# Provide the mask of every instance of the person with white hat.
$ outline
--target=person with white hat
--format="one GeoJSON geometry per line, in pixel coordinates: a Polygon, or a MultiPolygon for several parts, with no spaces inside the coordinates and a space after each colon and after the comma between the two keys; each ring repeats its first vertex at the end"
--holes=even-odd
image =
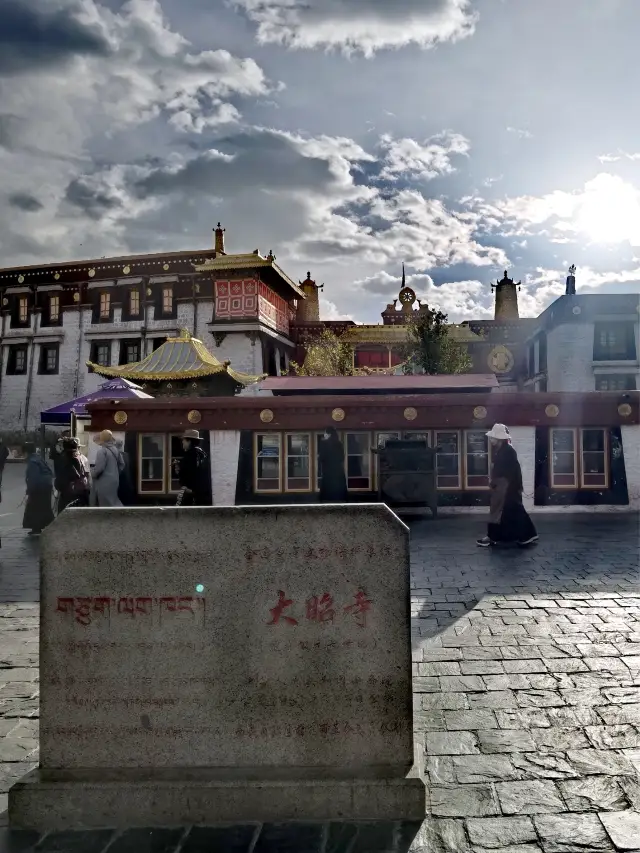
{"type": "Polygon", "coordinates": [[[493,449],[492,457],[493,461],[490,480],[491,495],[490,512],[487,535],[476,541],[479,547],[489,547],[498,543],[510,543],[526,546],[534,544],[539,538],[535,527],[524,507],[522,499],[523,483],[521,467],[515,450],[512,445],[509,430],[504,424],[494,424],[491,430],[486,434],[493,449]]]}

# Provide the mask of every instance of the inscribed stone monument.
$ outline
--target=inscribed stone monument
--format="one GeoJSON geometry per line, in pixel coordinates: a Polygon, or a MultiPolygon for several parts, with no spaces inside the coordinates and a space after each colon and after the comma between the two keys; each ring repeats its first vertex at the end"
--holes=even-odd
{"type": "Polygon", "coordinates": [[[383,505],[269,507],[85,509],[67,510],[43,535],[41,567],[41,767],[11,789],[10,818],[14,824],[45,829],[75,826],[143,826],[245,820],[336,819],[422,819],[425,811],[424,783],[407,775],[413,762],[408,529],[383,505]]]}

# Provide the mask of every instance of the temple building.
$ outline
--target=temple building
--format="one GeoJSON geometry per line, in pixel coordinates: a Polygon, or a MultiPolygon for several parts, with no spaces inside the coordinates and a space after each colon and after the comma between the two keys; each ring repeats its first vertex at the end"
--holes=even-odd
{"type": "MultiPolygon", "coordinates": [[[[307,345],[324,329],[331,329],[353,347],[355,374],[401,374],[409,321],[430,310],[403,281],[398,297],[383,309],[380,324],[358,324],[350,320],[328,321],[321,318],[319,294],[323,287],[308,274],[304,281],[294,280],[277,263],[273,252],[228,253],[225,247],[225,230],[218,222],[212,248],[33,265],[0,269],[0,431],[36,429],[42,412],[97,390],[102,377],[121,377],[145,384],[153,396],[190,393],[194,396],[268,394],[255,379],[262,376],[277,377],[289,375],[291,361],[303,362],[307,345]]],[[[466,346],[472,361],[471,374],[496,376],[496,391],[635,391],[640,373],[640,301],[637,293],[605,296],[579,293],[574,266],[570,268],[565,292],[537,318],[520,318],[517,293],[521,285],[507,274],[490,286],[495,294],[495,312],[492,320],[470,320],[450,327],[450,334],[466,346]]]]}

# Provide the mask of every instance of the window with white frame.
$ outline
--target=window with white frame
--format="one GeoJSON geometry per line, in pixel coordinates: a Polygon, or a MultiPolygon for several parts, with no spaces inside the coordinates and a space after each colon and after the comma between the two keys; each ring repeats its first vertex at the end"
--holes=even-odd
{"type": "Polygon", "coordinates": [[[166,456],[165,439],[165,434],[160,433],[156,434],[139,434],[138,483],[138,492],[143,493],[165,494],[165,484],[166,456]]]}
{"type": "Polygon", "coordinates": [[[587,428],[581,429],[560,428],[551,430],[550,481],[551,487],[557,489],[598,489],[609,488],[609,451],[607,430],[603,428],[587,428]]]}
{"type": "Polygon", "coordinates": [[[465,431],[465,489],[485,489],[489,488],[490,467],[491,463],[489,442],[485,430],[465,431]]]}
{"type": "Polygon", "coordinates": [[[255,435],[255,480],[254,484],[256,492],[280,492],[282,487],[281,464],[281,437],[279,433],[264,433],[255,435]]]}
{"type": "Polygon", "coordinates": [[[595,391],[621,391],[636,390],[636,376],[633,374],[605,374],[601,375],[596,375],[595,391]]]}
{"type": "Polygon", "coordinates": [[[460,471],[461,467],[460,450],[460,435],[458,431],[435,431],[436,459],[436,480],[437,488],[441,490],[458,490],[461,486],[461,480],[460,471]]]}
{"type": "Polygon", "coordinates": [[[400,440],[400,432],[381,432],[376,434],[376,439],[375,446],[379,449],[383,449],[388,441],[393,440],[400,440]]]}
{"type": "Polygon", "coordinates": [[[347,483],[348,490],[353,491],[371,490],[371,434],[367,432],[359,432],[357,433],[345,433],[345,459],[347,483]]]}
{"type": "Polygon", "coordinates": [[[308,433],[289,433],[285,435],[286,447],[286,472],[285,491],[295,491],[306,492],[311,491],[311,458],[312,436],[308,433]]]}

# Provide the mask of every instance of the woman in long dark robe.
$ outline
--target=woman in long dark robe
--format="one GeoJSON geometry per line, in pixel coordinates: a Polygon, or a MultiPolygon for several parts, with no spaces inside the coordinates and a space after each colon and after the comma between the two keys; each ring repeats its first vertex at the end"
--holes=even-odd
{"type": "Polygon", "coordinates": [[[46,461],[37,454],[35,444],[29,443],[24,446],[27,458],[26,479],[26,504],[22,524],[23,528],[29,530],[29,535],[38,535],[49,524],[54,520],[52,508],[53,474],[46,461]]]}
{"type": "Polygon", "coordinates": [[[177,464],[179,483],[183,493],[181,506],[202,506],[211,504],[210,487],[210,477],[207,454],[201,447],[202,438],[197,430],[189,429],[182,434],[182,443],[184,454],[177,464]]]}
{"type": "Polygon", "coordinates": [[[348,493],[344,462],[344,449],[335,427],[328,427],[319,445],[320,472],[321,478],[319,497],[320,502],[327,503],[342,503],[347,501],[348,493]]]}
{"type": "Polygon", "coordinates": [[[524,507],[522,499],[523,483],[521,468],[516,452],[512,446],[509,431],[504,424],[495,424],[487,435],[494,449],[493,460],[490,483],[491,493],[490,514],[487,535],[476,542],[480,547],[487,547],[499,543],[515,543],[521,546],[534,544],[539,538],[535,527],[524,507]]]}

